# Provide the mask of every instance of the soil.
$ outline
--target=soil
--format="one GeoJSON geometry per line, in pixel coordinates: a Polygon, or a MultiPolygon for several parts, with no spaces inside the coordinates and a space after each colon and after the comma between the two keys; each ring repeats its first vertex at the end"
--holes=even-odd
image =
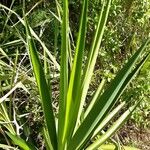
{"type": "Polygon", "coordinates": [[[134,125],[125,125],[119,132],[119,137],[123,145],[132,146],[133,146],[140,149],[141,150],[150,150],[150,129],[146,129],[138,128],[134,125]]]}

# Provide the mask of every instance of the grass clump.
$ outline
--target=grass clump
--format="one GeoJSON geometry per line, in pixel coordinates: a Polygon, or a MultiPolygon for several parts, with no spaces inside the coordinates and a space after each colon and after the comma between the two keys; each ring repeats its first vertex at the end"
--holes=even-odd
{"type": "MultiPolygon", "coordinates": [[[[72,35],[69,23],[69,0],[62,0],[62,6],[56,1],[57,14],[52,13],[56,20],[55,24],[56,26],[54,33],[54,55],[49,51],[45,44],[31,27],[26,13],[24,12],[23,19],[11,9],[3,5],[0,5],[3,9],[8,11],[16,16],[19,21],[25,28],[24,34],[19,34],[21,41],[24,45],[23,50],[27,51],[29,56],[26,61],[27,65],[25,68],[18,65],[18,58],[19,54],[17,50],[16,53],[15,62],[12,62],[2,48],[1,49],[5,58],[9,60],[7,65],[12,69],[13,75],[10,74],[10,78],[3,80],[10,86],[10,91],[1,98],[1,106],[8,105],[9,109],[2,107],[1,114],[4,114],[1,119],[2,125],[2,132],[5,139],[5,146],[13,146],[9,140],[9,137],[13,142],[13,143],[24,150],[37,149],[41,146],[46,147],[47,150],[78,150],[83,149],[92,150],[96,149],[105,144],[105,142],[109,140],[125,122],[139,104],[141,100],[133,101],[131,106],[127,109],[124,109],[128,102],[124,100],[120,103],[119,99],[122,94],[131,81],[145,63],[149,56],[149,52],[145,50],[149,43],[149,39],[145,40],[143,43],[127,61],[116,75],[111,81],[108,87],[103,89],[105,79],[102,80],[99,86],[92,95],[89,104],[85,103],[92,78],[98,55],[100,52],[100,47],[108,18],[112,2],[111,0],[102,1],[102,6],[99,14],[97,23],[91,45],[88,51],[87,57],[85,60],[84,52],[86,48],[87,23],[88,21],[88,0],[83,0],[78,33],[76,42],[72,42],[72,35]],[[44,140],[37,140],[42,144],[40,145],[36,144],[31,137],[32,129],[22,123],[22,119],[19,120],[18,113],[14,91],[20,88],[34,97],[35,96],[41,104],[42,111],[44,118],[41,127],[41,131],[37,130],[42,134],[44,140]],[[58,114],[54,111],[53,104],[54,93],[51,80],[54,76],[59,78],[59,92],[59,108],[57,108],[58,114]],[[60,24],[61,30],[61,46],[58,46],[58,24],[60,24]],[[55,56],[59,47],[61,47],[60,53],[60,57],[58,60],[55,56]],[[41,45],[43,52],[39,51],[38,47],[36,43],[38,41],[41,45]],[[32,88],[31,85],[34,86],[33,94],[27,90],[32,88]],[[22,70],[24,70],[23,77],[18,75],[22,70]],[[25,69],[31,65],[32,66],[32,70],[25,69]],[[99,134],[100,136],[95,140],[92,139],[99,134]],[[87,108],[83,108],[85,104],[87,108]],[[116,121],[112,119],[116,117],[116,121]],[[120,113],[118,118],[118,111],[120,113]],[[21,129],[23,133],[20,132],[21,129]]],[[[23,3],[23,12],[25,9],[25,3],[23,3]]],[[[26,55],[20,61],[22,62],[25,59],[26,55]]],[[[1,64],[6,64],[5,59],[1,64]]],[[[24,113],[19,116],[29,115],[24,113]]],[[[16,39],[12,42],[16,43],[16,39]]],[[[18,31],[17,26],[15,31],[18,31]]]]}

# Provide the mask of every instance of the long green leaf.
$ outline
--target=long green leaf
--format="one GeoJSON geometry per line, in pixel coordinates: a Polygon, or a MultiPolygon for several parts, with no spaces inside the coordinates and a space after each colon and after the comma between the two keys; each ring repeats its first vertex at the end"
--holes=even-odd
{"type": "Polygon", "coordinates": [[[131,114],[135,109],[139,103],[139,102],[135,104],[131,107],[125,112],[120,116],[122,117],[118,117],[120,118],[111,126],[107,132],[106,132],[98,139],[92,144],[87,148],[85,149],[88,150],[96,150],[101,145],[115,133],[124,123],[129,117],[131,114]]]}
{"type": "MultiPolygon", "coordinates": [[[[133,67],[136,63],[138,59],[139,58],[149,42],[149,38],[139,49],[129,60],[127,64],[125,64],[125,65],[117,75],[115,78],[112,82],[109,88],[107,89],[106,90],[97,102],[93,107],[92,109],[79,128],[72,139],[72,143],[71,141],[70,146],[72,145],[75,146],[74,149],[81,146],[82,145],[87,141],[98,124],[98,123],[104,119],[104,116],[111,110],[109,110],[111,105],[117,100],[116,97],[121,91],[120,90],[124,85],[126,81],[126,80],[130,74],[133,67]]],[[[126,84],[128,84],[127,82],[126,84]]]]}
{"type": "Polygon", "coordinates": [[[62,28],[62,35],[61,52],[61,60],[60,77],[60,93],[59,108],[59,112],[58,129],[58,148],[59,150],[64,149],[65,143],[64,134],[65,126],[64,122],[65,118],[66,102],[68,86],[68,54],[69,36],[69,23],[68,12],[69,14],[68,5],[68,0],[63,0],[63,11],[62,28]]]}
{"type": "MultiPolygon", "coordinates": [[[[150,53],[148,53],[137,65],[135,69],[134,67],[134,69],[128,76],[120,89],[117,94],[115,98],[113,98],[117,100],[124,91],[125,90],[127,86],[133,78],[138,72],[145,63],[149,57],[150,55],[150,53]]],[[[109,107],[111,107],[115,104],[113,104],[109,107]]]]}
{"type": "Polygon", "coordinates": [[[81,88],[78,95],[80,96],[77,98],[81,99],[79,104],[78,107],[78,118],[77,122],[81,122],[79,121],[82,111],[83,107],[87,93],[93,72],[96,61],[98,55],[99,49],[104,32],[105,27],[107,20],[110,8],[111,2],[111,0],[106,0],[108,1],[103,1],[103,5],[101,11],[97,28],[92,45],[90,52],[88,56],[85,68],[83,74],[83,76],[81,88]]]}
{"type": "Polygon", "coordinates": [[[16,145],[18,145],[20,147],[24,150],[36,150],[36,148],[32,146],[22,139],[16,135],[14,135],[8,132],[6,132],[7,134],[12,140],[15,144],[16,145]]]}
{"type": "Polygon", "coordinates": [[[84,114],[84,118],[86,118],[86,117],[96,102],[100,96],[105,82],[107,80],[103,79],[102,80],[98,88],[94,94],[94,95],[87,109],[84,114]]]}
{"type": "MultiPolygon", "coordinates": [[[[148,53],[143,59],[136,67],[129,75],[126,79],[120,90],[116,96],[115,99],[116,100],[118,99],[124,90],[133,78],[135,74],[139,71],[149,57],[150,54],[148,53]]],[[[121,104],[115,108],[112,112],[108,114],[108,117],[107,115],[103,121],[102,121],[98,127],[94,132],[94,135],[93,136],[102,130],[102,129],[114,116],[116,112],[117,114],[117,111],[123,107],[125,103],[123,105],[123,103],[121,104]]],[[[114,104],[114,102],[110,107],[112,108],[114,104]]]]}
{"type": "Polygon", "coordinates": [[[53,147],[50,140],[47,130],[44,126],[43,128],[43,133],[45,144],[46,150],[52,150],[53,148],[53,147]]]}
{"type": "Polygon", "coordinates": [[[108,114],[105,118],[99,125],[94,132],[95,133],[91,136],[93,137],[99,133],[107,124],[108,123],[112,120],[119,111],[124,107],[126,103],[124,102],[121,103],[121,104],[116,107],[113,111],[108,114]]]}
{"type": "Polygon", "coordinates": [[[79,33],[77,43],[75,56],[73,64],[73,68],[72,69],[71,74],[68,91],[67,96],[66,110],[65,117],[65,121],[64,136],[63,138],[67,140],[68,139],[72,136],[74,129],[76,121],[76,120],[78,113],[76,110],[77,102],[78,104],[77,98],[78,92],[80,88],[81,82],[82,63],[83,54],[85,43],[86,32],[87,16],[88,1],[86,0],[84,0],[82,12],[80,23],[79,33]],[[71,110],[74,109],[74,111],[71,110]]]}
{"type": "Polygon", "coordinates": [[[43,69],[38,56],[36,47],[34,42],[31,36],[31,35],[27,21],[25,21],[26,23],[26,28],[27,42],[28,50],[31,62],[36,80],[38,87],[41,98],[42,106],[46,123],[47,128],[51,143],[52,143],[53,149],[57,149],[57,142],[56,133],[55,122],[52,107],[51,96],[50,94],[48,85],[47,85],[43,69]]]}

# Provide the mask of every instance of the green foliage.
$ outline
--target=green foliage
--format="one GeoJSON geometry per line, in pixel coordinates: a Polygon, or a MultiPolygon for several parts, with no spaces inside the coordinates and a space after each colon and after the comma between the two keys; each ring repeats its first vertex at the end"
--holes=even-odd
{"type": "MultiPolygon", "coordinates": [[[[123,62],[135,52],[137,48],[144,39],[149,36],[148,28],[150,27],[149,19],[149,15],[150,5],[148,0],[141,1],[137,0],[128,1],[128,0],[124,1],[120,0],[114,0],[111,7],[111,12],[108,19],[108,23],[104,34],[103,41],[101,46],[101,50],[99,54],[98,63],[99,64],[96,68],[95,76],[103,74],[107,79],[109,83],[111,79],[113,79],[117,71],[122,65],[123,62]]],[[[143,98],[144,108],[142,102],[139,106],[132,117],[133,121],[135,118],[137,127],[143,127],[143,121],[141,120],[146,120],[145,127],[148,128],[149,120],[147,115],[142,115],[143,108],[147,112],[149,109],[149,90],[148,86],[149,82],[149,74],[145,72],[149,68],[149,62],[146,63],[147,68],[144,72],[141,71],[138,78],[133,82],[131,86],[129,86],[127,92],[125,92],[123,99],[127,97],[134,99],[143,98]]],[[[98,7],[97,3],[91,3],[91,8],[95,13],[92,14],[98,14],[96,9],[94,9],[98,7]]],[[[95,15],[95,19],[90,19],[93,25],[97,20],[97,15],[95,15]]]]}
{"type": "Polygon", "coordinates": [[[125,122],[139,104],[139,111],[133,113],[132,118],[134,121],[139,122],[144,118],[148,118],[149,106],[147,99],[149,96],[149,87],[144,78],[149,79],[148,62],[143,68],[134,82],[131,82],[149,57],[149,52],[145,50],[149,42],[147,39],[148,35],[145,29],[148,28],[148,8],[144,1],[140,2],[135,0],[122,2],[121,0],[93,1],[84,0],[81,2],[63,0],[62,3],[56,1],[47,6],[45,1],[39,6],[40,3],[27,2],[26,10],[30,12],[22,16],[22,3],[16,3],[10,9],[0,4],[2,14],[1,21],[2,26],[0,55],[1,59],[0,63],[2,74],[0,75],[1,87],[0,89],[2,98],[0,100],[1,104],[0,113],[4,115],[0,118],[0,123],[2,127],[0,137],[5,137],[5,140],[0,141],[7,145],[11,145],[15,147],[12,143],[24,149],[37,149],[42,148],[44,144],[47,149],[53,150],[76,149],[96,149],[107,141],[125,122]],[[58,91],[52,88],[55,80],[58,91]],[[59,105],[59,108],[54,105],[54,98],[59,105]],[[99,133],[99,137],[96,141],[92,139],[99,133]],[[8,130],[10,133],[6,134],[4,130],[8,130]],[[97,88],[91,86],[96,83],[97,88]],[[35,109],[31,111],[30,105],[35,109]],[[79,17],[80,12],[82,12],[80,18],[79,22],[79,17]],[[33,7],[34,4],[40,7],[33,7]],[[39,119],[40,123],[35,124],[39,119]],[[141,41],[145,41],[141,46],[141,41]],[[28,50],[29,58],[26,54],[28,50]],[[25,101],[22,97],[26,96],[25,101]],[[101,77],[98,79],[97,74],[101,77]],[[105,80],[107,83],[104,87],[105,80]],[[91,91],[90,98],[88,96],[91,91]],[[9,137],[14,141],[10,141],[9,137]],[[25,26],[25,31],[22,27],[25,26]],[[144,99],[140,104],[139,102],[144,99]]]}

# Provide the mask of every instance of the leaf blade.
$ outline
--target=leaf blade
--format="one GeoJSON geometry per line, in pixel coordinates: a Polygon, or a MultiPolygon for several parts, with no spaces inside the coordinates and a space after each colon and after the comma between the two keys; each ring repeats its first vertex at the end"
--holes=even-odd
{"type": "Polygon", "coordinates": [[[36,150],[36,148],[30,145],[25,141],[16,135],[14,135],[8,132],[6,132],[9,137],[11,138],[14,143],[22,148],[22,149],[27,150],[36,150]]]}
{"type": "Polygon", "coordinates": [[[116,132],[128,118],[135,109],[139,103],[138,101],[136,104],[135,104],[122,114],[120,118],[119,116],[119,119],[110,127],[108,131],[107,131],[97,140],[86,149],[87,150],[94,150],[98,148],[100,146],[108,139],[112,136],[112,134],[116,132]]]}
{"type": "Polygon", "coordinates": [[[131,70],[138,60],[138,59],[142,53],[145,49],[150,40],[149,38],[139,49],[129,60],[128,62],[121,70],[112,82],[109,88],[105,91],[89,113],[88,115],[80,126],[72,139],[72,141],[70,145],[75,145],[75,147],[79,147],[82,145],[88,140],[91,135],[93,131],[96,127],[99,122],[103,120],[104,117],[109,111],[110,106],[118,99],[115,99],[118,92],[122,92],[120,90],[124,84],[126,80],[126,79],[130,74],[131,70]],[[80,146],[78,146],[79,144],[80,146]]]}
{"type": "Polygon", "coordinates": [[[26,17],[25,20],[25,24],[27,37],[27,41],[28,51],[30,58],[36,80],[38,87],[40,96],[42,101],[41,100],[45,119],[47,129],[48,129],[49,136],[54,149],[58,148],[57,147],[56,129],[55,124],[54,116],[52,108],[51,100],[51,96],[49,90],[49,88],[47,84],[44,72],[38,56],[36,47],[33,39],[32,39],[28,23],[27,22],[26,17]]]}
{"type": "Polygon", "coordinates": [[[64,122],[66,106],[66,101],[68,86],[68,55],[69,37],[69,20],[68,11],[69,13],[68,6],[68,0],[63,0],[63,14],[62,23],[61,34],[62,39],[61,50],[61,59],[60,76],[60,91],[59,108],[58,131],[58,147],[60,150],[64,148],[65,144],[64,133],[64,129],[65,127],[64,122]]]}

